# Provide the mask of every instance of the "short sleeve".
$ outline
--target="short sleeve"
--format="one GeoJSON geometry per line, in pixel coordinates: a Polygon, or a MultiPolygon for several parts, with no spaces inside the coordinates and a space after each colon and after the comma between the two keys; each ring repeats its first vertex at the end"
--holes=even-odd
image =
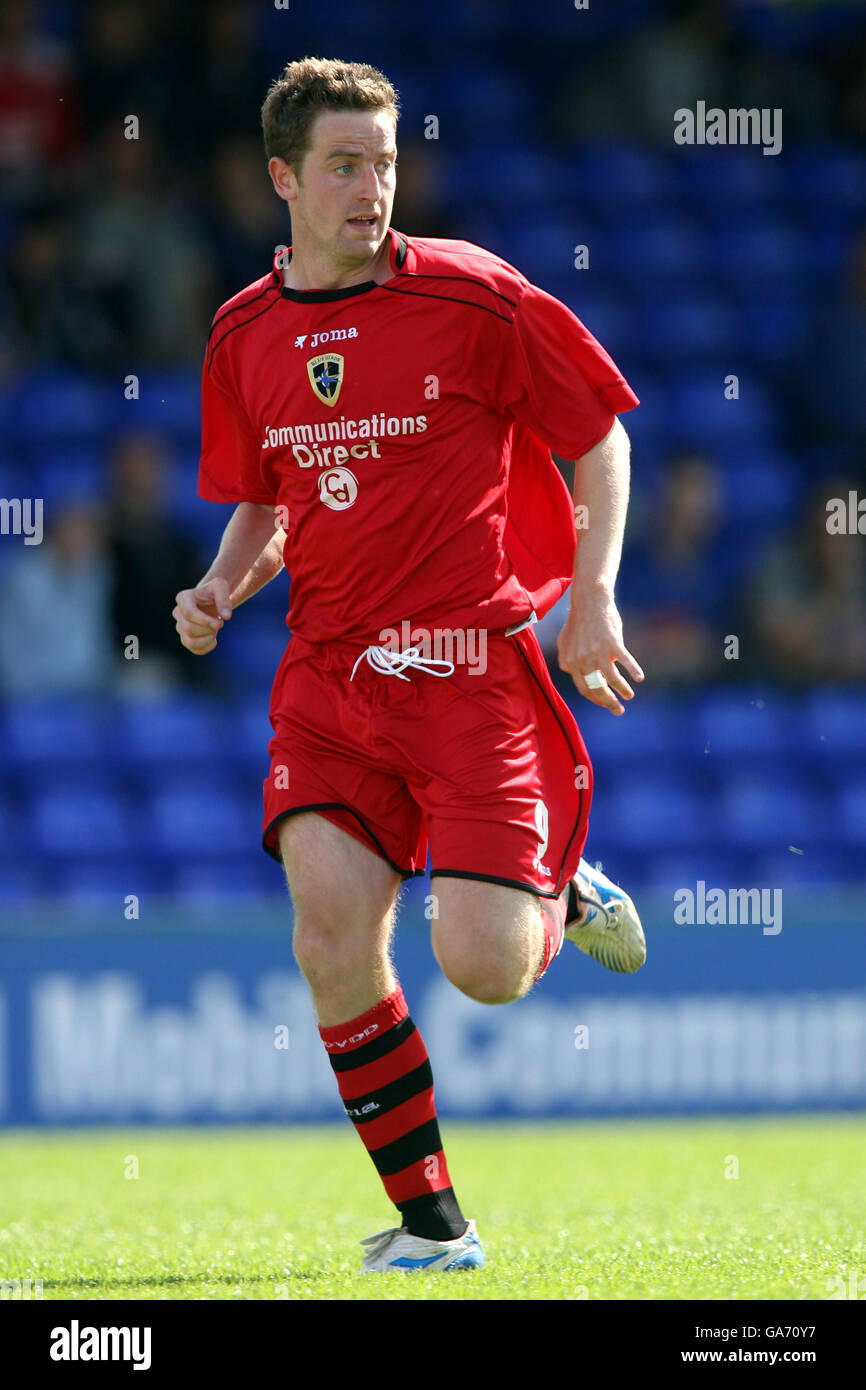
{"type": "Polygon", "coordinates": [[[498,409],[524,422],[548,447],[565,459],[577,459],[587,452],[609,432],[616,414],[631,409],[640,402],[606,351],[569,308],[546,292],[528,283],[508,332],[505,359],[499,381],[498,409]]]}
{"type": "Polygon", "coordinates": [[[202,377],[202,440],[198,481],[198,496],[210,501],[237,503],[245,501],[264,504],[276,504],[277,499],[262,475],[260,441],[242,405],[228,388],[214,380],[214,365],[206,356],[202,377]]]}

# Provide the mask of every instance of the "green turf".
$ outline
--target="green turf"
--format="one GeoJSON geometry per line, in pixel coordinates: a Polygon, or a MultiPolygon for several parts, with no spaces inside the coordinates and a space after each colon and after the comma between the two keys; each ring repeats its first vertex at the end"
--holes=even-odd
{"type": "Polygon", "coordinates": [[[417,1298],[664,1299],[827,1299],[833,1277],[857,1275],[866,1294],[866,1120],[857,1116],[780,1119],[495,1126],[443,1125],[451,1173],[464,1210],[477,1220],[488,1260],[486,1269],[456,1275],[358,1275],[359,1238],[397,1222],[358,1139],[349,1129],[11,1132],[0,1135],[0,1279],[41,1279],[44,1299],[410,1299],[417,1298]],[[124,1177],[132,1155],[138,1159],[138,1178],[124,1177]]]}

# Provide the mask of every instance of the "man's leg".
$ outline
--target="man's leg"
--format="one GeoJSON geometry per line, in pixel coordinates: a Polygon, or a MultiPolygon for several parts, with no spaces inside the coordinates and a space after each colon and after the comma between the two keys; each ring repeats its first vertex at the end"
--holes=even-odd
{"type": "Polygon", "coordinates": [[[354,837],[315,813],[303,813],[286,818],[279,826],[279,843],[295,910],[294,954],[312,992],[323,1043],[328,1051],[343,1102],[408,1230],[415,1236],[439,1241],[456,1239],[468,1228],[452,1189],[438,1128],[431,1068],[424,1043],[410,1016],[389,958],[396,892],[401,880],[388,864],[354,837]]]}
{"type": "Polygon", "coordinates": [[[544,898],[527,891],[483,881],[433,875],[432,889],[438,912],[432,923],[432,947],[443,973],[463,993],[485,1004],[506,1003],[524,996],[561,948],[565,921],[565,894],[558,899],[544,898]]]}

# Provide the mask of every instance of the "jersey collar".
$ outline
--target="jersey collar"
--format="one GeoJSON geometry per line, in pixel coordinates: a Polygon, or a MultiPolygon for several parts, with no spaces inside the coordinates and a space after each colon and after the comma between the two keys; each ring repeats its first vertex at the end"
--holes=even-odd
{"type": "MultiPolygon", "coordinates": [[[[283,285],[282,270],[278,262],[285,256],[291,261],[292,247],[275,252],[273,263],[272,274],[275,284],[279,286],[282,297],[301,303],[320,303],[352,297],[378,287],[378,282],[372,280],[337,289],[305,291],[291,289],[283,285]]],[[[399,275],[406,270],[411,251],[406,237],[390,226],[386,235],[390,238],[389,261],[391,268],[395,275],[399,275]]]]}

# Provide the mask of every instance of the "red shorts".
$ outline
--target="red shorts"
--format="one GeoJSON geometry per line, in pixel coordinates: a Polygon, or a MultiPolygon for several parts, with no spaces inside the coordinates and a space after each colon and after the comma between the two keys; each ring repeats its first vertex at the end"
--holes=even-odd
{"type": "Polygon", "coordinates": [[[439,677],[413,666],[403,671],[407,679],[375,670],[363,659],[349,680],[362,648],[357,642],[312,644],[293,635],[278,669],[271,696],[271,771],[264,783],[264,849],[280,861],[277,825],[287,815],[314,810],[367,845],[405,878],[425,873],[429,846],[433,875],[481,879],[527,889],[543,896],[557,896],[576,871],[586,838],[592,790],[591,766],[575,720],[553,684],[531,627],[512,635],[487,633],[484,674],[471,664],[456,664],[453,674],[439,677]]]}

